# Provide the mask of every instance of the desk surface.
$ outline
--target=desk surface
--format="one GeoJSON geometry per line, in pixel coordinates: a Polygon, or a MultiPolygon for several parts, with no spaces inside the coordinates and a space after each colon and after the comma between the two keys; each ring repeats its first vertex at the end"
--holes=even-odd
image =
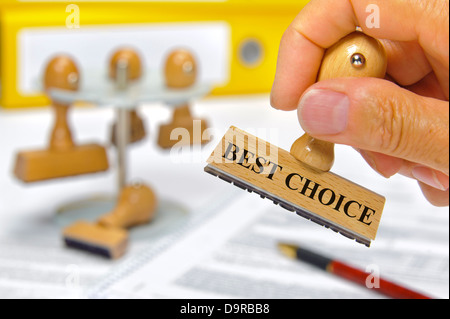
{"type": "MultiPolygon", "coordinates": [[[[161,150],[156,143],[158,127],[170,118],[171,110],[159,104],[143,106],[138,109],[146,121],[148,136],[145,141],[130,147],[128,152],[130,181],[144,181],[153,187],[162,202],[180,204],[191,218],[197,216],[196,232],[189,230],[191,219],[186,220],[183,236],[190,247],[189,263],[178,267],[179,250],[184,248],[168,227],[157,239],[138,235],[134,236],[128,253],[122,260],[110,261],[65,248],[61,239],[61,224],[54,214],[60,206],[96,195],[112,195],[116,194],[115,157],[114,148],[108,148],[113,169],[105,173],[25,186],[12,177],[15,153],[19,150],[42,148],[46,146],[52,119],[49,109],[38,109],[0,112],[0,298],[66,298],[83,296],[93,290],[99,296],[182,298],[200,297],[291,298],[373,298],[380,297],[371,291],[351,285],[307,266],[287,259],[275,249],[277,240],[298,243],[364,268],[373,267],[379,269],[381,275],[436,297],[449,298],[449,216],[447,208],[437,208],[427,204],[415,182],[399,175],[387,180],[372,171],[352,148],[344,146],[336,146],[336,162],[332,171],[386,197],[386,204],[376,240],[367,248],[288,212],[253,194],[249,194],[203,172],[206,158],[230,125],[234,125],[288,150],[292,142],[303,133],[293,112],[281,112],[270,108],[267,96],[245,97],[207,99],[194,103],[192,111],[194,115],[207,118],[214,134],[214,140],[205,146],[186,149],[177,153],[161,150]],[[138,260],[140,268],[131,274],[128,266],[138,260]],[[211,219],[202,223],[208,209],[213,210],[211,219]],[[161,253],[162,242],[172,248],[161,253]],[[147,282],[136,281],[147,273],[147,282]],[[110,274],[120,274],[113,282],[110,274]],[[205,246],[205,238],[214,238],[205,246]],[[150,289],[151,283],[159,290],[150,289]]],[[[69,114],[76,141],[80,143],[94,141],[107,145],[114,116],[112,109],[76,108],[69,114]]]]}

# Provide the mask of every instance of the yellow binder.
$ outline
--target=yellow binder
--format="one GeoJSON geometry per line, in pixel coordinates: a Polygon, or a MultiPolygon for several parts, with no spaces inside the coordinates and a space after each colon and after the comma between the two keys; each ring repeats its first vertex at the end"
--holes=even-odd
{"type": "Polygon", "coordinates": [[[201,58],[199,64],[204,67],[205,75],[216,80],[212,95],[265,93],[270,91],[275,71],[279,42],[285,29],[308,1],[304,0],[257,0],[153,1],[149,0],[133,1],[68,1],[2,0],[0,4],[0,77],[1,85],[0,106],[8,108],[48,105],[48,99],[34,87],[45,59],[44,52],[62,51],[89,63],[100,64],[98,58],[106,56],[106,47],[114,45],[126,45],[129,40],[145,54],[151,51],[157,52],[145,59],[155,67],[155,56],[159,58],[163,46],[175,45],[177,41],[185,41],[192,38],[193,46],[198,46],[201,58]],[[86,51],[82,51],[83,46],[91,53],[88,58],[86,51]],[[146,40],[148,36],[155,41],[151,44],[146,40]]]}

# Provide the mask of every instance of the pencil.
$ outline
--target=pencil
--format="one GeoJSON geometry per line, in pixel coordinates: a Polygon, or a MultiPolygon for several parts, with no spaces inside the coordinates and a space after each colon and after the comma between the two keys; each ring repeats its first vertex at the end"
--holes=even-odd
{"type": "MultiPolygon", "coordinates": [[[[294,245],[283,243],[279,243],[278,246],[281,252],[290,258],[299,260],[310,264],[325,271],[370,289],[366,284],[369,274],[359,269],[353,267],[337,260],[335,260],[300,247],[294,245]]],[[[378,278],[379,285],[375,288],[370,288],[374,291],[394,299],[431,299],[431,298],[420,293],[416,292],[384,279],[378,278]]]]}

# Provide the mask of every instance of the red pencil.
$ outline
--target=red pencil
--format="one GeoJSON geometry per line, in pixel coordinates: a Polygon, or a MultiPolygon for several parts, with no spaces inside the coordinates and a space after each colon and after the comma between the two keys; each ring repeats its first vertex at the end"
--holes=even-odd
{"type": "MultiPolygon", "coordinates": [[[[341,262],[318,254],[297,246],[283,243],[279,243],[279,248],[284,254],[291,258],[303,261],[315,266],[316,267],[365,287],[369,289],[366,284],[369,274],[361,270],[341,262]]],[[[381,278],[378,278],[379,285],[375,288],[369,288],[374,291],[389,297],[397,299],[431,299],[431,298],[420,293],[381,278]]]]}

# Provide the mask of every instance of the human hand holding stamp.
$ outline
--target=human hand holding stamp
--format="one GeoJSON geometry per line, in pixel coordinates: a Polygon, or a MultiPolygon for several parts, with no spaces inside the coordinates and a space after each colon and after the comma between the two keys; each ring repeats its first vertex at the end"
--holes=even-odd
{"type": "MultiPolygon", "coordinates": [[[[306,134],[295,141],[289,152],[232,126],[227,132],[208,160],[205,171],[251,192],[258,193],[262,198],[266,197],[288,210],[294,211],[299,215],[342,234],[343,235],[367,246],[375,239],[385,201],[384,197],[330,172],[334,159],[334,144],[318,140],[306,134]]],[[[387,62],[384,50],[378,41],[359,32],[355,32],[342,39],[326,51],[318,77],[318,81],[330,78],[347,76],[358,77],[384,77],[387,62]]]]}

